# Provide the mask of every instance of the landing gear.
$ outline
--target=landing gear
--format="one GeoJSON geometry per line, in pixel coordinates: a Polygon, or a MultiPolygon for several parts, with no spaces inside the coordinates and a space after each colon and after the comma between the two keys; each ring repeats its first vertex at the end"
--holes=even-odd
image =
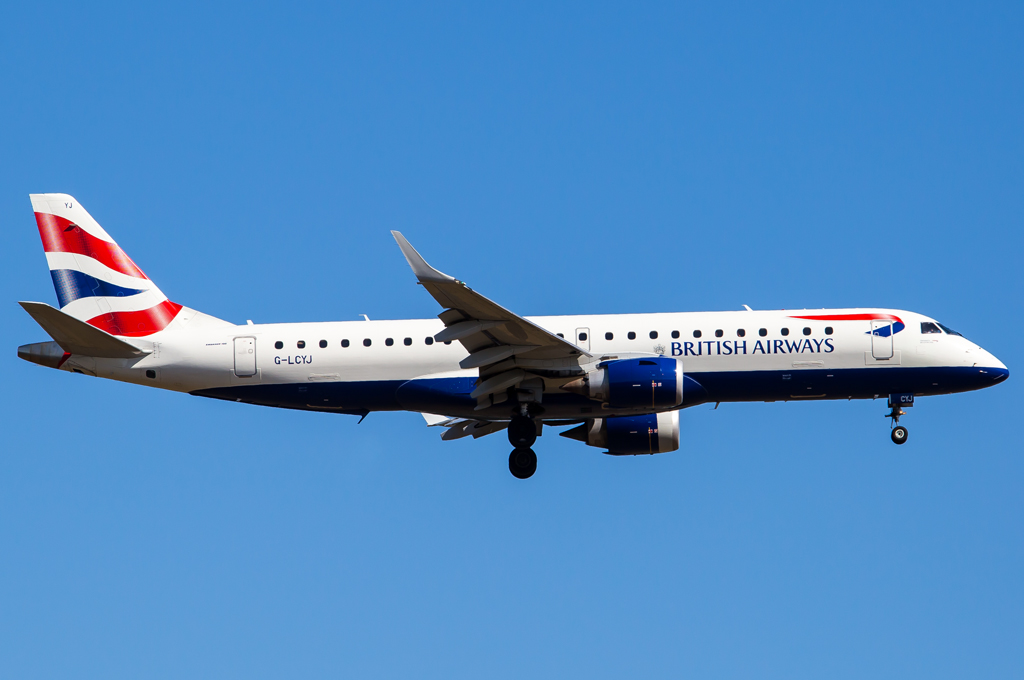
{"type": "Polygon", "coordinates": [[[529,404],[524,402],[519,404],[518,413],[514,411],[507,429],[508,439],[514,448],[509,457],[509,469],[512,475],[519,479],[527,479],[535,473],[537,466],[537,456],[531,448],[538,436],[538,422],[531,416],[529,404]]]}
{"type": "Polygon", "coordinates": [[[892,411],[884,417],[892,419],[892,427],[891,438],[894,443],[898,445],[904,444],[908,438],[908,431],[906,427],[898,424],[900,417],[907,414],[900,405],[913,406],[914,400],[914,395],[909,393],[902,394],[890,394],[888,403],[892,411]]]}
{"type": "Polygon", "coordinates": [[[535,473],[537,466],[537,459],[536,455],[532,449],[527,447],[518,447],[511,452],[509,458],[509,468],[512,475],[519,479],[526,479],[530,477],[535,473]]]}
{"type": "Polygon", "coordinates": [[[528,449],[535,443],[537,436],[537,427],[533,419],[522,415],[517,415],[512,418],[508,427],[508,435],[509,441],[514,447],[528,449]]]}

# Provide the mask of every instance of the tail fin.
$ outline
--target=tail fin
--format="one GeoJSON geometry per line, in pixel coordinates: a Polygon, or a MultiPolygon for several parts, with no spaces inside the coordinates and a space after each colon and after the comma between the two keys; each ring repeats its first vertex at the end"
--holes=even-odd
{"type": "Polygon", "coordinates": [[[61,311],[115,336],[142,337],[161,331],[169,325],[182,310],[182,306],[170,301],[73,197],[65,194],[31,194],[31,201],[61,311]]]}

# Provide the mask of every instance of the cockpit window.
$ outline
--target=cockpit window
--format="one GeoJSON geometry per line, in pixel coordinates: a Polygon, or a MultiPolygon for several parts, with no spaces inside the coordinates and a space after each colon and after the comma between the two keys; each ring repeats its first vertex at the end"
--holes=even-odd
{"type": "Polygon", "coordinates": [[[937,325],[946,333],[952,335],[959,336],[963,337],[962,334],[940,323],[937,325]]]}
{"type": "Polygon", "coordinates": [[[921,334],[942,334],[937,324],[933,322],[921,322],[921,334]]]}

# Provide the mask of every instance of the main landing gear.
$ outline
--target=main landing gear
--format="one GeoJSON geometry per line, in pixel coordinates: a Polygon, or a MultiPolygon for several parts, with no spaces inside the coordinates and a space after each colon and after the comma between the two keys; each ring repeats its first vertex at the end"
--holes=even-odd
{"type": "Polygon", "coordinates": [[[537,466],[537,457],[534,451],[530,448],[516,448],[510,453],[509,460],[509,469],[512,475],[519,479],[526,479],[530,477],[535,473],[537,466]]]}
{"type": "Polygon", "coordinates": [[[508,427],[508,435],[509,441],[515,448],[528,448],[532,446],[536,440],[537,436],[537,426],[533,419],[526,416],[518,415],[512,418],[508,427]]]}
{"type": "Polygon", "coordinates": [[[898,445],[904,444],[908,438],[908,431],[906,427],[898,424],[900,417],[907,414],[900,405],[913,406],[914,400],[914,394],[890,394],[888,403],[891,409],[890,413],[885,415],[892,420],[891,440],[898,445]]]}
{"type": "Polygon", "coordinates": [[[531,447],[537,439],[537,425],[533,419],[525,415],[516,415],[511,419],[508,429],[508,438],[514,448],[509,457],[509,468],[512,475],[519,479],[527,479],[535,473],[537,466],[537,456],[531,447]]]}

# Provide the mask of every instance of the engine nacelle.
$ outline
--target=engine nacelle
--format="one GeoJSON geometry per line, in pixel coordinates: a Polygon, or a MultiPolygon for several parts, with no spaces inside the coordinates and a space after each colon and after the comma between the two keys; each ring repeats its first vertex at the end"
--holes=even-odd
{"type": "Polygon", "coordinates": [[[562,436],[585,442],[589,446],[606,447],[610,455],[636,455],[660,453],[674,451],[679,448],[679,411],[643,415],[593,419],[575,428],[561,433],[562,436]]]}
{"type": "Polygon", "coordinates": [[[683,370],[681,361],[666,357],[653,357],[615,360],[602,363],[597,370],[592,371],[582,378],[563,385],[562,389],[607,403],[610,408],[641,408],[663,409],[680,405],[683,401],[683,370]]]}

